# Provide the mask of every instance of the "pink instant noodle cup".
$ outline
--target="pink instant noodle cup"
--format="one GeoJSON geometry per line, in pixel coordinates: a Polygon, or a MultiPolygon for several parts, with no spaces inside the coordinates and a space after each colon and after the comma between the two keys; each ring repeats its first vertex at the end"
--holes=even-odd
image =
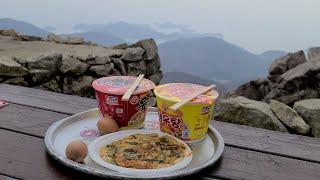
{"type": "Polygon", "coordinates": [[[151,81],[146,79],[143,79],[135,90],[132,95],[128,101],[122,101],[121,99],[127,90],[135,80],[138,77],[128,76],[112,76],[108,77],[104,77],[93,81],[92,85],[95,90],[96,97],[101,116],[104,117],[109,116],[113,118],[117,123],[121,130],[126,129],[134,129],[143,127],[146,113],[146,105],[148,101],[150,95],[150,91],[155,88],[155,84],[151,81]]]}

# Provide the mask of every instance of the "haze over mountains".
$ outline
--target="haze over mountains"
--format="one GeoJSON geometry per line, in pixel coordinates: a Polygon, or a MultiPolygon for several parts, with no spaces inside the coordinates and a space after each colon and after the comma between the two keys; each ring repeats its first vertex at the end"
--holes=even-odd
{"type": "MultiPolygon", "coordinates": [[[[110,46],[122,43],[131,43],[141,39],[152,38],[156,40],[158,44],[160,57],[161,57],[162,69],[166,79],[166,72],[176,72],[167,74],[169,78],[180,77],[188,77],[198,81],[202,79],[209,82],[213,81],[224,86],[224,88],[228,89],[232,88],[249,79],[267,76],[267,70],[273,59],[286,53],[283,51],[268,51],[261,54],[255,54],[250,52],[243,48],[223,40],[223,35],[219,33],[209,33],[203,34],[195,32],[187,26],[174,24],[169,22],[153,24],[154,25],[132,24],[124,22],[115,22],[117,23],[97,24],[78,24],[73,27],[75,33],[63,34],[61,36],[73,36],[82,37],[86,40],[90,40],[102,45],[110,46]]],[[[48,30],[55,30],[54,26],[48,26],[43,29],[31,24],[25,22],[7,18],[4,18],[0,20],[0,29],[14,29],[19,32],[26,34],[44,37],[48,34],[48,30]]]]}

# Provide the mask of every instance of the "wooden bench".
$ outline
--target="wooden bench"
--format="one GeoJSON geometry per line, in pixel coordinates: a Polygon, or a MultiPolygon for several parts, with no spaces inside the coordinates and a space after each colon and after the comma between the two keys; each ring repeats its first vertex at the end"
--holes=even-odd
{"type": "MultiPolygon", "coordinates": [[[[0,179],[72,179],[77,178],[92,177],[75,171],[63,166],[54,160],[46,153],[43,140],[46,130],[53,122],[77,113],[96,107],[96,100],[90,99],[23,87],[1,84],[0,87],[0,99],[10,102],[10,105],[0,109],[0,179]]],[[[320,175],[320,139],[261,129],[221,122],[213,121],[213,126],[220,131],[225,141],[226,145],[224,153],[221,159],[214,165],[186,179],[309,179],[319,179],[320,175]]]]}

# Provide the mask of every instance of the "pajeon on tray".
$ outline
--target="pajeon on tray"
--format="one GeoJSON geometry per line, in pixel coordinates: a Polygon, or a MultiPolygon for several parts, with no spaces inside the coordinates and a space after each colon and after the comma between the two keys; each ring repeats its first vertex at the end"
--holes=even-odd
{"type": "MultiPolygon", "coordinates": [[[[200,142],[194,143],[189,145],[192,151],[192,161],[186,166],[184,168],[169,172],[163,173],[124,173],[106,168],[96,163],[90,158],[89,153],[83,164],[75,162],[66,158],[65,153],[66,146],[73,140],[80,139],[84,141],[90,149],[90,144],[99,138],[99,134],[96,125],[97,121],[100,117],[99,110],[95,108],[58,121],[51,125],[47,131],[45,137],[45,145],[48,153],[55,159],[61,163],[69,167],[79,171],[100,177],[123,179],[157,179],[155,178],[167,179],[180,177],[192,174],[214,164],[219,159],[223,152],[224,146],[224,142],[222,137],[219,132],[210,125],[209,128],[207,137],[200,142]]],[[[144,129],[158,131],[159,129],[159,120],[158,113],[156,108],[148,108],[145,123],[144,129]]]]}

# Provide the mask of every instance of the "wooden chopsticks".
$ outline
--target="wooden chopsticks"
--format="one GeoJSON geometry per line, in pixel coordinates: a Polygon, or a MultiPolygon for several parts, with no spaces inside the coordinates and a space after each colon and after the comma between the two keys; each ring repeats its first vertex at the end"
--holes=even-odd
{"type": "Polygon", "coordinates": [[[180,108],[180,107],[184,105],[198,96],[207,92],[213,89],[216,85],[211,85],[207,87],[202,89],[199,91],[192,94],[186,98],[182,99],[183,100],[179,102],[170,107],[170,109],[174,110],[175,111],[180,108]]]}
{"type": "Polygon", "coordinates": [[[124,101],[128,101],[130,98],[132,94],[140,83],[143,78],[144,78],[144,74],[140,74],[137,78],[133,83],[122,97],[121,100],[124,101]]]}

